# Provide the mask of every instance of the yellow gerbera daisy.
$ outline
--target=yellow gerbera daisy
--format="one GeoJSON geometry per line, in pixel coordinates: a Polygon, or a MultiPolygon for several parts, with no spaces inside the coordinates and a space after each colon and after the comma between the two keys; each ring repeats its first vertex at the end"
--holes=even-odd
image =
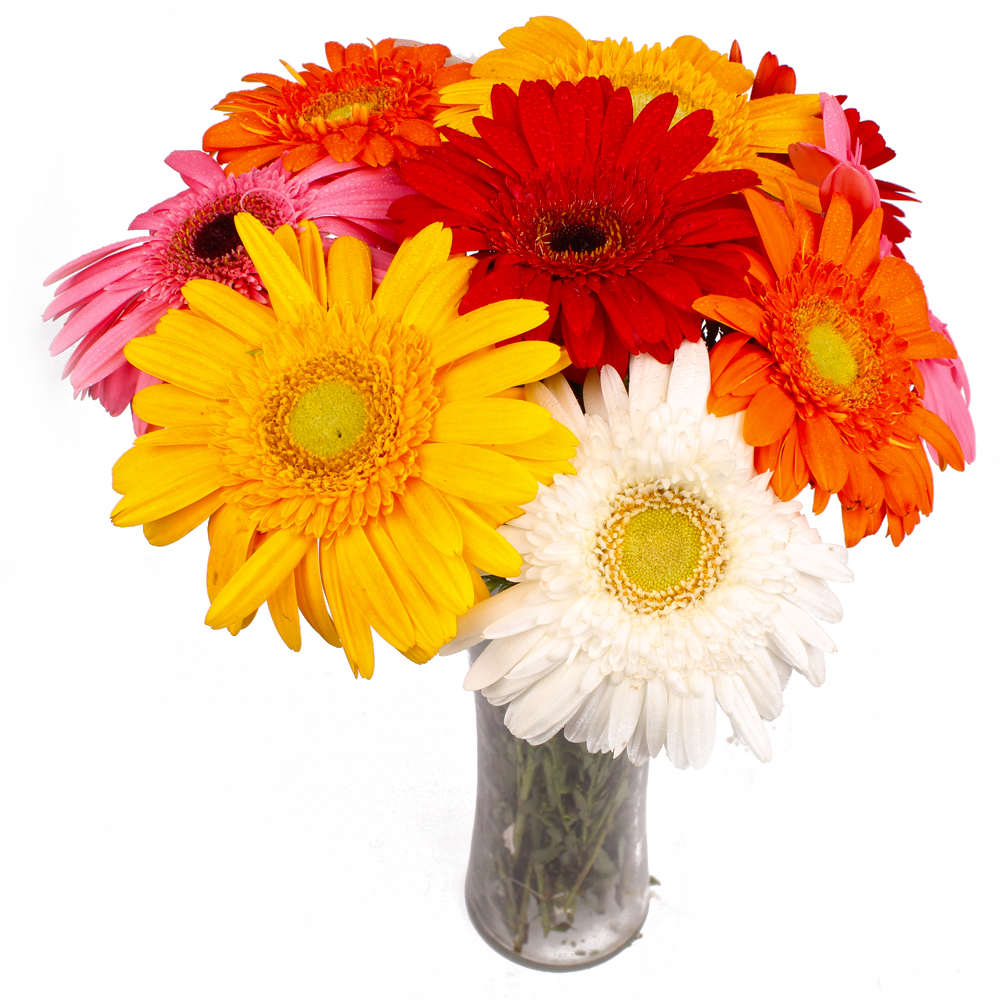
{"type": "Polygon", "coordinates": [[[450,256],[451,231],[432,224],[403,245],[373,297],[370,249],[350,236],[335,240],[326,263],[317,228],[308,222],[298,239],[287,225],[273,235],[251,215],[238,214],[236,228],[269,294],[271,306],[257,304],[218,282],[195,279],[182,288],[191,309],[169,311],[151,336],[130,342],[125,352],[133,365],[165,381],[135,396],[136,413],[162,429],[141,437],[114,467],[114,488],[124,496],[111,515],[118,526],[142,524],[152,545],[169,544],[209,518],[208,625],[238,633],[266,600],[278,633],[293,650],[300,647],[299,610],[324,640],[343,647],[354,672],[369,678],[374,670],[371,627],[411,659],[423,663],[456,634],[456,617],[488,595],[475,568],[507,577],[518,574],[521,555],[495,531],[558,472],[569,472],[577,440],[542,407],[526,402],[520,386],[563,368],[569,360],[557,346],[537,341],[493,346],[544,323],[547,309],[539,302],[508,299],[458,316],[474,259],[450,256]]]}
{"type": "Polygon", "coordinates": [[[821,212],[815,187],[800,181],[789,167],[759,155],[763,153],[785,153],[792,142],[824,144],[819,95],[776,94],[750,101],[746,94],[753,82],[753,72],[710,49],[697,37],[682,36],[665,49],[658,44],[636,50],[629,40],[588,41],[566,21],[553,17],[533,17],[523,27],[510,29],[499,37],[504,47],[487,53],[472,66],[470,79],[442,88],[442,103],[453,105],[436,118],[436,126],[448,126],[475,135],[474,116],[492,117],[490,94],[493,86],[503,82],[516,91],[523,80],[545,80],[554,86],[563,81],[575,83],[586,77],[607,76],[615,88],[628,87],[636,116],[656,95],[674,93],[679,102],[675,120],[701,108],[710,110],[715,118],[711,134],[719,141],[699,165],[699,172],[746,168],[758,172],[763,190],[780,197],[780,178],[811,211],[821,212]]]}

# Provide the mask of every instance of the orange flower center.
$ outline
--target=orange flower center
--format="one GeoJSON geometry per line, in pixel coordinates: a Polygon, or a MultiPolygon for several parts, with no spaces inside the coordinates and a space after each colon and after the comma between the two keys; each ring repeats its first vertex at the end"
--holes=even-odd
{"type": "Polygon", "coordinates": [[[872,343],[855,313],[837,302],[823,296],[813,295],[801,301],[792,313],[792,327],[795,332],[802,379],[816,395],[832,400],[839,397],[841,404],[853,409],[870,404],[876,397],[881,382],[882,366],[872,343]]]}
{"type": "Polygon", "coordinates": [[[308,120],[319,118],[329,121],[351,118],[357,105],[363,107],[370,113],[382,111],[393,103],[397,96],[394,88],[384,85],[373,87],[361,86],[347,90],[325,92],[301,111],[301,118],[308,120]]]}

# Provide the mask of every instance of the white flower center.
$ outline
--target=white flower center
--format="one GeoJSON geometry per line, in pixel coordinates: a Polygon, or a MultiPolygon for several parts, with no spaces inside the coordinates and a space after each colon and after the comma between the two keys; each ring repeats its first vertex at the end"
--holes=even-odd
{"type": "Polygon", "coordinates": [[[687,489],[668,488],[657,482],[625,489],[614,498],[611,514],[598,529],[598,559],[608,591],[618,598],[628,611],[635,613],[660,613],[672,608],[684,607],[699,600],[716,586],[722,578],[728,555],[722,521],[710,505],[687,489]]]}

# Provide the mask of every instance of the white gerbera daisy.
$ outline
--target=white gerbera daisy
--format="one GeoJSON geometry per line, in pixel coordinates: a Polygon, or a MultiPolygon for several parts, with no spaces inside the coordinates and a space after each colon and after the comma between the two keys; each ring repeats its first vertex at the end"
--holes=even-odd
{"type": "Polygon", "coordinates": [[[763,722],[780,714],[784,686],[793,668],[817,686],[825,679],[824,654],[836,648],[814,619],[839,622],[843,609],[825,581],[851,581],[844,547],[824,544],[799,512],[800,504],[779,502],[752,464],[752,449],[742,441],[742,413],[719,419],[706,412],[710,362],[704,344],[685,342],[667,367],[646,356],[631,358],[629,393],[612,367],[591,374],[584,389],[585,415],[562,375],[528,388],[528,398],[546,407],[579,437],[575,476],[559,475],[502,532],[525,559],[517,585],[476,606],[459,622],[458,637],[441,651],[448,654],[490,640],[466,675],[465,688],[482,691],[493,705],[508,705],[504,722],[515,735],[537,745],[563,729],[570,742],[586,741],[589,752],[626,752],[639,765],[664,748],[676,767],[704,767],[714,747],[716,701],[729,716],[736,734],[763,761],[770,759],[770,742],[763,722]]]}

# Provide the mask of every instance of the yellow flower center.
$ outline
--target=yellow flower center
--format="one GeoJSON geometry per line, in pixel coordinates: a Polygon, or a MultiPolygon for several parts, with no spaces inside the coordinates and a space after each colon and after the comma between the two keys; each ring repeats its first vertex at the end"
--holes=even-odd
{"type": "Polygon", "coordinates": [[[801,371],[810,384],[812,393],[819,397],[835,397],[852,406],[866,405],[878,390],[881,378],[881,368],[876,351],[857,316],[838,302],[824,296],[813,295],[802,300],[793,312],[792,321],[801,371]]]}
{"type": "Polygon", "coordinates": [[[324,92],[311,104],[302,110],[301,117],[307,121],[316,118],[321,118],[330,121],[352,118],[355,106],[362,106],[369,112],[380,112],[393,102],[396,95],[391,87],[381,86],[379,87],[359,87],[343,91],[324,92]]]}
{"type": "Polygon", "coordinates": [[[400,420],[400,406],[387,365],[381,358],[345,351],[334,351],[304,361],[290,370],[275,373],[263,398],[258,423],[268,465],[276,479],[311,486],[321,493],[335,493],[362,485],[376,468],[378,456],[392,447],[400,420]]]}
{"type": "Polygon", "coordinates": [[[701,532],[698,524],[687,514],[667,507],[645,509],[633,516],[625,526],[619,552],[621,566],[628,578],[637,586],[646,591],[658,591],[673,587],[694,574],[701,561],[701,532]]]}
{"type": "Polygon", "coordinates": [[[301,395],[288,416],[288,432],[293,441],[311,454],[324,459],[333,458],[355,443],[368,423],[364,400],[356,388],[343,382],[331,381],[311,388],[301,395]]]}
{"type": "Polygon", "coordinates": [[[720,518],[713,508],[688,490],[648,484],[623,491],[612,503],[612,512],[598,531],[598,556],[608,590],[633,613],[656,613],[693,604],[714,588],[721,578],[726,564],[725,532],[720,518]]]}
{"type": "Polygon", "coordinates": [[[837,386],[846,386],[855,380],[858,370],[858,363],[849,345],[835,325],[828,321],[822,321],[808,331],[806,338],[807,347],[817,373],[837,386]]]}

